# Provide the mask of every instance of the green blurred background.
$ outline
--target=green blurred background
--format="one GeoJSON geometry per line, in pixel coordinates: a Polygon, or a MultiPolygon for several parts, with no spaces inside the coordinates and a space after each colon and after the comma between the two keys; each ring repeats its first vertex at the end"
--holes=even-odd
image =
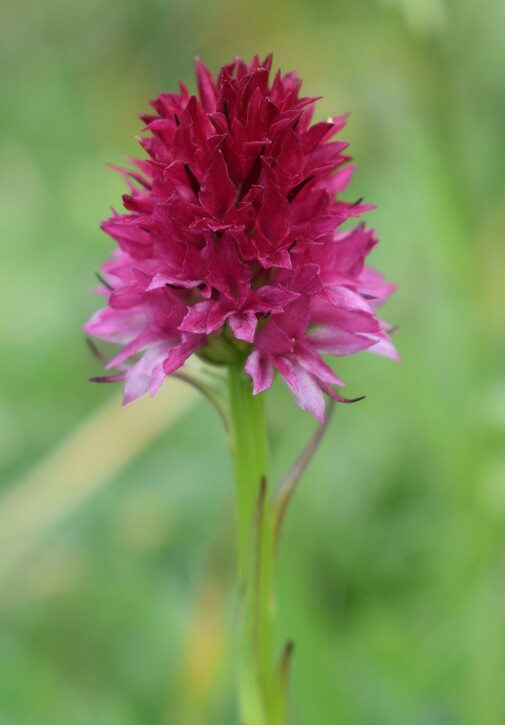
{"type": "MultiPolygon", "coordinates": [[[[292,689],[293,725],[503,725],[505,721],[505,377],[504,373],[505,203],[505,5],[502,0],[289,0],[244,2],[228,0],[4,0],[0,13],[1,102],[0,137],[1,312],[0,491],[0,725],[235,725],[230,640],[234,612],[233,501],[225,435],[208,403],[187,399],[174,387],[156,400],[121,409],[117,389],[87,383],[100,368],[85,346],[81,327],[100,302],[88,292],[112,242],[97,229],[112,204],[119,207],[123,181],[104,165],[137,154],[138,113],[146,110],[148,100],[184,79],[193,87],[193,56],[199,55],[215,70],[234,56],[273,51],[275,65],[300,72],[307,95],[323,95],[317,118],[352,111],[345,134],[359,168],[348,198],[363,196],[379,206],[368,218],[382,237],[372,262],[400,285],[384,316],[399,328],[400,365],[366,354],[337,362],[350,394],[367,394],[365,402],[337,409],[320,451],[306,473],[287,522],[279,564],[279,645],[291,636],[296,642],[292,689]]],[[[278,384],[269,400],[274,470],[279,477],[315,426],[278,384]]]]}

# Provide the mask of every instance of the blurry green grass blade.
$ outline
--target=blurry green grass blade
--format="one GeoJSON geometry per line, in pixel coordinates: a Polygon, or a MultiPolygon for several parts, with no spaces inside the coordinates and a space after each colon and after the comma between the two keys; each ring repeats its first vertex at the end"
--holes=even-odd
{"type": "Polygon", "coordinates": [[[119,397],[114,397],[88,419],[0,499],[0,588],[36,549],[47,532],[91,497],[98,489],[104,485],[164,429],[171,425],[197,402],[198,392],[178,380],[168,379],[155,399],[144,398],[126,408],[121,406],[119,397]]]}

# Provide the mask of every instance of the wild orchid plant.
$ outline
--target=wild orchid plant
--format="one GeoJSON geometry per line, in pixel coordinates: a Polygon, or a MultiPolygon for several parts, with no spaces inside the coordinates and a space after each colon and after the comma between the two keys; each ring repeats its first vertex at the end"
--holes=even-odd
{"type": "Polygon", "coordinates": [[[386,325],[375,312],[395,288],[363,262],[377,242],[376,233],[361,224],[340,232],[342,223],[374,207],[339,199],[348,185],[353,172],[345,142],[330,140],[345,126],[345,115],[311,124],[316,98],[300,96],[301,82],[295,73],[270,75],[272,59],[255,57],[249,65],[238,59],[221,69],[216,80],[200,61],[196,62],[198,97],[181,84],[179,93],[163,93],[152,103],[155,113],[141,117],[151,135],[138,139],[150,158],[131,161],[132,170],[121,169],[130,191],[122,197],[126,213],[114,213],[101,227],[119,244],[112,258],[103,265],[100,291],[108,304],[84,326],[88,334],[123,347],[106,365],[117,372],[94,380],[102,382],[123,381],[125,404],[148,392],[153,396],[168,375],[178,375],[200,388],[218,407],[229,429],[235,467],[241,612],[237,652],[237,667],[241,724],[248,725],[280,725],[287,722],[286,683],[291,644],[275,659],[272,647],[274,556],[281,523],[294,486],[321,436],[323,425],[275,492],[268,475],[268,445],[264,397],[278,371],[299,406],[325,422],[324,394],[334,401],[349,403],[335,388],[344,385],[321,355],[346,356],[366,349],[397,359],[386,325]],[[195,354],[207,369],[227,373],[227,394],[220,393],[217,375],[206,376],[184,363],[195,354]]]}

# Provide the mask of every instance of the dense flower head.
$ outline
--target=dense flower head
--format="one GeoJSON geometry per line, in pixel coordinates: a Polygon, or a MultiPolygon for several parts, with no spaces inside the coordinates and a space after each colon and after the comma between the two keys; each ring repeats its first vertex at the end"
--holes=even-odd
{"type": "Polygon", "coordinates": [[[333,387],[344,385],[320,355],[346,356],[367,349],[393,358],[397,356],[385,326],[376,316],[376,310],[395,288],[363,263],[377,242],[375,232],[360,224],[342,232],[341,224],[373,207],[339,198],[350,182],[353,170],[345,141],[333,140],[346,123],[345,115],[312,124],[315,98],[300,96],[301,82],[295,73],[271,75],[271,55],[262,61],[256,56],[248,66],[240,59],[222,68],[216,80],[200,61],[196,61],[198,95],[191,95],[183,83],[179,93],[163,93],[151,104],[155,113],[141,117],[150,136],[138,139],[149,157],[145,160],[130,160],[133,170],[122,169],[130,191],[122,197],[126,213],[114,213],[101,227],[119,244],[113,257],[102,266],[104,286],[99,289],[108,302],[84,327],[89,334],[123,347],[107,366],[121,370],[103,380],[124,380],[126,403],[148,392],[153,396],[166,377],[181,367],[193,352],[214,363],[242,362],[258,394],[271,386],[276,369],[294,395],[300,407],[324,418],[324,393],[337,400],[347,402],[333,387]]]}

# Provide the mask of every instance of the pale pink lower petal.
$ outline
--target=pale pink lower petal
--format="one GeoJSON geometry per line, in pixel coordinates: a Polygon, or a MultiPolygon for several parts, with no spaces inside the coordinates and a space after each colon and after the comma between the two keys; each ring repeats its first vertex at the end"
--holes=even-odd
{"type": "Polygon", "coordinates": [[[245,312],[232,315],[229,317],[228,321],[235,338],[252,343],[254,339],[254,336],[257,325],[257,318],[255,314],[251,312],[245,312]]]}
{"type": "Polygon", "coordinates": [[[306,343],[299,343],[296,350],[296,358],[298,363],[308,372],[316,377],[320,380],[330,384],[335,384],[343,386],[345,385],[336,375],[333,371],[322,359],[319,354],[306,343]]]}
{"type": "MultiPolygon", "coordinates": [[[[162,343],[151,347],[142,355],[141,359],[128,370],[125,376],[125,381],[124,396],[123,403],[127,404],[135,400],[151,390],[153,383],[153,375],[157,369],[157,375],[156,382],[158,388],[161,385],[160,374],[160,368],[162,372],[162,363],[167,354],[167,343],[162,343]]],[[[162,377],[166,377],[165,373],[162,377]]]]}
{"type": "Polygon", "coordinates": [[[270,388],[272,384],[274,375],[274,368],[271,361],[266,357],[261,355],[257,350],[253,350],[247,359],[244,369],[249,374],[253,381],[253,394],[255,395],[270,388]]]}
{"type": "Polygon", "coordinates": [[[367,349],[370,352],[384,356],[397,361],[401,361],[401,358],[390,337],[385,331],[384,331],[375,337],[380,339],[367,349]]]}
{"type": "Polygon", "coordinates": [[[374,338],[369,334],[350,331],[343,328],[337,328],[329,326],[323,326],[310,332],[307,337],[311,344],[321,352],[337,356],[345,356],[355,354],[371,347],[374,343],[374,338]]]}
{"type": "Polygon", "coordinates": [[[180,368],[189,357],[200,348],[204,346],[205,342],[205,337],[201,335],[191,335],[182,340],[183,341],[170,349],[166,358],[163,364],[163,369],[167,375],[180,368]]]}
{"type": "Polygon", "coordinates": [[[155,335],[149,330],[141,332],[141,334],[122,349],[120,353],[110,360],[107,365],[107,369],[111,369],[120,365],[126,360],[159,341],[159,337],[155,335]]]}
{"type": "Polygon", "coordinates": [[[311,412],[321,423],[324,422],[325,406],[324,397],[320,386],[312,375],[304,370],[300,366],[296,371],[296,376],[297,386],[292,388],[297,404],[304,410],[311,412]]]}
{"type": "Polygon", "coordinates": [[[84,327],[84,331],[91,335],[108,342],[119,344],[127,344],[141,332],[145,328],[146,320],[145,312],[140,308],[136,310],[116,310],[108,307],[97,311],[84,327]]]}
{"type": "Polygon", "coordinates": [[[285,356],[275,356],[272,361],[275,367],[279,372],[285,381],[292,389],[297,390],[298,384],[298,378],[295,365],[289,357],[285,356]]]}

